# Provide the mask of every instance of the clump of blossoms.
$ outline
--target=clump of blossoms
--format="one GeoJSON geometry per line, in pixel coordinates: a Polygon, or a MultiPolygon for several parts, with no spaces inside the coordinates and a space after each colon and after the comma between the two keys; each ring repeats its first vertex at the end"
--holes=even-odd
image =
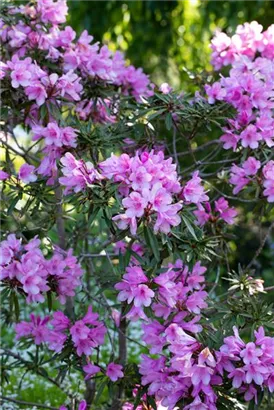
{"type": "Polygon", "coordinates": [[[267,197],[267,201],[271,203],[274,202],[274,161],[272,160],[268,161],[263,167],[260,161],[253,157],[249,157],[241,166],[235,164],[232,166],[231,171],[229,182],[235,186],[232,193],[237,194],[241,191],[248,185],[252,184],[256,187],[262,188],[262,194],[267,197]]]}
{"type": "Polygon", "coordinates": [[[15,177],[3,171],[0,171],[0,181],[7,181],[11,183],[16,182],[16,183],[21,182],[25,183],[23,184],[28,184],[36,181],[37,179],[36,171],[34,166],[27,164],[29,163],[24,163],[20,168],[17,175],[15,177]]]}
{"type": "Polygon", "coordinates": [[[226,34],[218,32],[212,42],[212,63],[217,71],[225,65],[231,65],[228,77],[222,76],[220,80],[211,85],[205,85],[209,103],[213,105],[216,101],[225,101],[234,107],[236,111],[235,117],[229,120],[221,138],[224,148],[243,153],[244,161],[241,166],[234,164],[231,169],[230,183],[234,185],[233,193],[237,194],[253,180],[259,188],[264,187],[263,195],[267,197],[268,202],[273,202],[273,176],[267,170],[272,170],[271,149],[274,145],[273,138],[274,117],[273,112],[274,105],[273,101],[274,91],[274,66],[273,62],[274,44],[274,24],[265,31],[257,22],[253,22],[238,26],[235,35],[230,38],[226,34]],[[247,149],[256,152],[255,156],[250,156],[246,159],[245,153],[247,149]],[[261,175],[256,175],[263,164],[265,164],[261,175]]]}
{"type": "Polygon", "coordinates": [[[266,336],[263,326],[254,332],[255,341],[246,343],[240,338],[238,329],[234,326],[234,336],[226,337],[218,353],[218,358],[220,369],[228,374],[228,378],[231,379],[232,385],[239,393],[244,395],[244,399],[247,401],[254,399],[255,403],[258,403],[258,393],[264,389],[270,390],[271,394],[274,390],[274,338],[266,336]]]}
{"type": "Polygon", "coordinates": [[[212,53],[211,57],[211,61],[215,69],[218,70],[224,66],[233,64],[241,56],[245,56],[252,59],[258,54],[269,59],[273,59],[274,55],[274,25],[271,25],[267,30],[263,31],[263,26],[254,21],[253,22],[244,24],[237,27],[235,35],[231,37],[222,32],[218,31],[211,42],[212,53]]]}
{"type": "Polygon", "coordinates": [[[173,323],[166,328],[164,333],[166,345],[170,355],[169,360],[165,354],[161,354],[158,358],[152,358],[143,354],[140,370],[143,385],[149,385],[148,394],[155,395],[158,400],[169,409],[172,410],[178,401],[182,399],[189,403],[183,408],[190,409],[208,409],[217,410],[218,386],[223,385],[225,374],[231,379],[232,387],[242,396],[246,402],[253,400],[258,404],[258,392],[265,388],[272,392],[274,391],[273,350],[274,338],[265,336],[262,326],[255,334],[255,342],[244,343],[240,337],[237,328],[234,328],[234,336],[230,336],[224,339],[224,343],[219,350],[211,350],[200,342],[194,337],[185,332],[179,324],[173,323]]]}
{"type": "Polygon", "coordinates": [[[69,26],[64,26],[68,9],[65,1],[38,0],[19,7],[9,6],[8,11],[8,18],[3,14],[0,26],[0,36],[3,46],[7,52],[3,54],[1,64],[0,75],[3,85],[13,91],[11,96],[16,102],[20,99],[20,123],[30,127],[34,140],[41,139],[45,144],[41,163],[37,168],[37,172],[48,179],[48,184],[52,185],[56,181],[57,173],[56,161],[69,149],[76,146],[76,130],[70,127],[61,127],[60,115],[64,109],[73,111],[82,120],[94,119],[94,122],[114,122],[116,114],[108,114],[108,107],[112,107],[113,103],[111,98],[93,98],[92,91],[96,84],[112,87],[117,92],[115,96],[116,101],[115,110],[111,109],[117,113],[117,95],[129,95],[140,101],[142,97],[147,97],[153,95],[153,86],[150,82],[149,77],[143,73],[142,69],[127,65],[123,55],[119,52],[112,53],[107,46],[101,46],[97,43],[92,43],[93,38],[85,31],[77,38],[74,30],[69,26]]]}
{"type": "Polygon", "coordinates": [[[171,227],[179,225],[181,220],[178,213],[182,207],[181,199],[188,203],[192,203],[197,204],[208,199],[201,184],[201,179],[196,171],[191,179],[182,189],[176,170],[176,165],[172,163],[172,158],[164,160],[164,155],[162,151],[157,152],[153,151],[147,152],[137,152],[134,157],[127,154],[123,154],[119,157],[113,154],[106,160],[100,163],[100,167],[102,175],[118,184],[118,189],[122,199],[122,204],[125,212],[114,216],[112,220],[116,221],[120,229],[125,229],[129,227],[132,234],[136,234],[139,221],[142,218],[149,221],[153,221],[154,227],[154,232],[162,232],[166,233],[170,232],[171,227]]]}
{"type": "Polygon", "coordinates": [[[181,220],[178,213],[182,208],[182,202],[198,205],[209,199],[204,190],[198,172],[194,173],[191,179],[182,187],[176,171],[176,167],[171,158],[165,160],[162,150],[157,153],[153,151],[137,152],[134,157],[127,154],[119,156],[114,155],[99,164],[100,174],[94,167],[92,163],[78,160],[70,153],[61,158],[62,170],[64,177],[59,178],[60,183],[66,187],[65,193],[78,192],[91,185],[95,181],[99,181],[104,178],[112,180],[118,185],[118,191],[122,198],[122,202],[125,212],[112,217],[120,229],[125,229],[129,227],[132,234],[136,235],[138,224],[142,219],[154,223],[154,231],[168,233],[173,226],[178,226],[181,220]]]}
{"type": "Polygon", "coordinates": [[[230,207],[228,202],[225,198],[221,197],[216,201],[214,201],[214,211],[213,213],[211,205],[208,201],[203,205],[199,205],[199,209],[194,211],[193,212],[197,219],[197,223],[202,226],[209,222],[215,223],[220,220],[225,222],[230,225],[234,224],[234,220],[238,213],[234,207],[230,207]]]}
{"type": "Polygon", "coordinates": [[[65,344],[69,344],[70,340],[78,356],[87,355],[85,356],[90,356],[96,347],[103,344],[106,331],[107,331],[103,323],[98,320],[99,315],[93,312],[91,306],[89,306],[88,311],[83,318],[73,322],[61,311],[54,312],[52,320],[48,315],[43,319],[31,313],[30,322],[22,321],[15,325],[16,339],[25,338],[29,338],[33,339],[35,344],[39,345],[42,343],[46,343],[49,349],[54,351],[57,353],[61,352],[65,344]]]}
{"type": "Polygon", "coordinates": [[[252,61],[247,58],[239,57],[230,71],[229,77],[222,77],[219,82],[212,85],[206,85],[206,91],[212,103],[216,100],[225,101],[233,106],[236,110],[236,115],[234,119],[229,120],[228,124],[224,129],[224,133],[221,138],[225,149],[231,148],[235,151],[239,146],[246,148],[257,149],[261,145],[268,147],[273,147],[272,133],[274,121],[272,113],[273,107],[274,84],[273,79],[273,61],[257,57],[256,61],[252,61]]]}
{"type": "Polygon", "coordinates": [[[72,254],[72,250],[66,252],[56,247],[51,259],[45,258],[40,248],[41,241],[36,237],[24,245],[14,234],[10,234],[0,245],[0,256],[1,280],[4,285],[15,289],[20,293],[26,296],[27,303],[38,302],[43,302],[45,299],[45,293],[51,291],[55,293],[59,301],[64,304],[67,297],[75,295],[75,289],[82,284],[80,280],[83,272],[76,258],[72,254]]]}

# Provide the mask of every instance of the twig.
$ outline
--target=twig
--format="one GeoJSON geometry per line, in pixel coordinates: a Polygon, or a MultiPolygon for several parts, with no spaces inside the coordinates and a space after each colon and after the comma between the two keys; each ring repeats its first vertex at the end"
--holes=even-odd
{"type": "Polygon", "coordinates": [[[262,251],[267,240],[274,226],[274,220],[269,227],[264,237],[261,242],[261,243],[254,256],[247,266],[245,270],[246,272],[251,267],[262,251]]]}
{"type": "Polygon", "coordinates": [[[0,399],[2,401],[13,402],[11,403],[19,404],[25,406],[30,406],[35,407],[52,410],[58,410],[58,408],[41,404],[39,403],[28,402],[14,399],[3,396],[1,396],[0,399]]]}

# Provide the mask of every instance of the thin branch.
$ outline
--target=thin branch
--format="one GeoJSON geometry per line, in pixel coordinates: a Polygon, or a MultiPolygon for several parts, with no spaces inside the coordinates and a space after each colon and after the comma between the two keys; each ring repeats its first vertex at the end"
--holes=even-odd
{"type": "Polygon", "coordinates": [[[254,256],[247,266],[245,270],[246,271],[251,268],[251,267],[258,257],[262,251],[266,242],[268,238],[271,233],[271,232],[274,227],[274,221],[273,221],[267,230],[267,231],[261,242],[261,243],[254,256]]]}
{"type": "Polygon", "coordinates": [[[0,399],[1,401],[5,401],[10,402],[21,405],[26,406],[36,407],[51,410],[58,410],[58,408],[41,404],[39,403],[28,402],[14,399],[3,396],[1,396],[0,399]]]}

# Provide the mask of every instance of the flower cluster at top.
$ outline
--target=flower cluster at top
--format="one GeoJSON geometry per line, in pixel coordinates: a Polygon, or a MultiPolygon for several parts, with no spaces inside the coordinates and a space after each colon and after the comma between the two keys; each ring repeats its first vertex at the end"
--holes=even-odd
{"type": "MultiPolygon", "coordinates": [[[[222,76],[219,81],[205,87],[209,103],[214,104],[216,100],[227,102],[235,108],[235,117],[228,120],[227,124],[223,129],[224,133],[221,137],[224,148],[243,153],[245,161],[241,167],[234,164],[231,170],[231,177],[230,181],[235,187],[233,193],[237,194],[256,174],[261,165],[259,159],[264,162],[265,166],[270,169],[272,165],[268,167],[266,155],[274,145],[273,137],[274,121],[273,111],[274,105],[273,99],[274,93],[274,25],[270,26],[266,31],[262,33],[262,26],[255,22],[237,27],[235,35],[230,38],[225,34],[219,32],[212,41],[212,61],[215,69],[219,69],[224,65],[232,65],[228,76],[222,76]],[[256,157],[251,157],[246,160],[245,151],[256,150],[256,157]]],[[[268,171],[268,176],[261,181],[257,178],[258,185],[263,181],[264,195],[268,197],[269,202],[273,201],[271,197],[273,189],[273,179],[268,171]]]]}
{"type": "Polygon", "coordinates": [[[211,42],[212,54],[211,61],[216,71],[224,66],[233,64],[239,56],[245,56],[253,60],[258,53],[263,57],[267,58],[271,60],[274,56],[274,24],[270,26],[267,30],[263,32],[263,27],[255,21],[237,26],[235,35],[231,37],[222,32],[218,31],[211,42]]]}
{"type": "Polygon", "coordinates": [[[41,139],[45,144],[43,159],[36,172],[48,178],[48,184],[54,184],[57,173],[56,161],[71,147],[76,147],[76,130],[70,127],[63,127],[58,123],[64,108],[73,108],[75,114],[82,120],[87,120],[91,119],[95,122],[115,122],[115,115],[109,114],[108,110],[113,104],[111,98],[104,98],[97,95],[93,98],[94,86],[101,85],[112,87],[120,94],[133,96],[138,101],[153,94],[153,86],[148,78],[141,69],[126,64],[124,57],[120,52],[112,53],[107,46],[101,46],[97,43],[92,43],[93,38],[85,31],[77,38],[74,30],[69,26],[64,25],[68,9],[65,0],[37,0],[26,5],[17,7],[11,6],[7,8],[8,19],[4,13],[0,23],[0,37],[3,45],[8,52],[2,56],[0,67],[0,78],[7,89],[11,88],[16,104],[20,101],[19,108],[22,115],[18,117],[20,121],[31,128],[34,140],[41,139]]]}
{"type": "Polygon", "coordinates": [[[244,187],[251,183],[260,187],[261,183],[265,189],[263,191],[263,195],[267,197],[267,202],[274,202],[274,161],[272,160],[268,161],[263,167],[260,161],[253,157],[248,157],[248,159],[240,166],[234,164],[231,169],[230,183],[235,186],[232,193],[236,194],[245,188],[244,187]]]}
{"type": "Polygon", "coordinates": [[[72,254],[72,250],[66,252],[56,247],[52,257],[48,259],[45,258],[40,248],[40,240],[36,237],[24,245],[21,242],[14,234],[10,234],[0,245],[0,277],[2,282],[7,286],[18,289],[17,291],[26,296],[27,303],[38,302],[43,302],[45,299],[45,293],[49,291],[55,292],[60,302],[64,304],[67,297],[75,296],[75,290],[81,283],[80,279],[83,273],[81,267],[78,263],[76,258],[72,254]]]}
{"type": "Polygon", "coordinates": [[[273,101],[274,89],[274,63],[270,60],[258,57],[255,61],[251,61],[247,58],[243,57],[239,58],[233,65],[228,77],[223,77],[212,85],[206,85],[205,87],[209,100],[213,104],[216,100],[225,101],[232,105],[236,111],[235,118],[229,120],[227,126],[223,129],[224,133],[221,138],[225,149],[231,148],[235,151],[239,146],[246,148],[256,149],[263,144],[268,147],[274,146],[273,137],[273,132],[274,119],[272,113],[274,105],[273,101]]]}
{"type": "Polygon", "coordinates": [[[104,325],[98,319],[98,314],[93,312],[91,306],[89,306],[88,311],[83,318],[72,323],[68,317],[61,311],[57,311],[53,313],[53,320],[48,315],[43,319],[33,314],[30,315],[30,322],[22,321],[15,325],[16,337],[18,339],[23,337],[32,338],[35,344],[39,345],[42,343],[46,343],[50,349],[57,353],[61,352],[65,344],[68,343],[70,338],[78,356],[84,355],[88,356],[92,354],[94,348],[103,344],[106,331],[107,331],[104,325]]]}
{"type": "Polygon", "coordinates": [[[12,66],[7,61],[2,67],[4,77],[8,72],[11,77],[13,87],[17,88],[22,85],[29,100],[34,100],[37,105],[41,105],[47,99],[61,98],[67,95],[73,100],[79,101],[83,86],[80,81],[98,79],[121,88],[124,93],[129,93],[138,99],[142,96],[150,96],[152,92],[149,79],[141,70],[126,64],[124,57],[120,52],[112,53],[107,46],[101,46],[97,43],[92,43],[93,38],[85,30],[76,41],[76,32],[69,26],[62,26],[66,21],[66,17],[68,10],[65,0],[54,1],[50,0],[38,0],[34,3],[23,6],[9,8],[9,15],[26,17],[29,24],[21,20],[16,24],[8,26],[5,21],[1,22],[1,39],[13,53],[12,66]],[[43,51],[43,57],[50,62],[58,63],[59,67],[63,72],[61,76],[47,71],[46,67],[39,67],[36,61],[32,61],[28,56],[34,54],[38,50],[43,51]]]}

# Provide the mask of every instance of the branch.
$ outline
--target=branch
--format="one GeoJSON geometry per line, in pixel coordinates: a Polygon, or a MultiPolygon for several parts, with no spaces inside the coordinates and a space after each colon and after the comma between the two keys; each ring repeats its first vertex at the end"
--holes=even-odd
{"type": "Polygon", "coordinates": [[[40,408],[52,410],[58,410],[58,408],[41,404],[37,403],[23,401],[10,398],[3,396],[0,398],[1,401],[5,401],[14,403],[25,406],[37,407],[40,408]]]}
{"type": "Polygon", "coordinates": [[[266,242],[268,238],[271,233],[271,232],[274,227],[274,220],[269,227],[264,237],[261,242],[261,243],[254,256],[247,266],[245,270],[246,271],[251,268],[251,267],[258,257],[262,251],[266,242]]]}

